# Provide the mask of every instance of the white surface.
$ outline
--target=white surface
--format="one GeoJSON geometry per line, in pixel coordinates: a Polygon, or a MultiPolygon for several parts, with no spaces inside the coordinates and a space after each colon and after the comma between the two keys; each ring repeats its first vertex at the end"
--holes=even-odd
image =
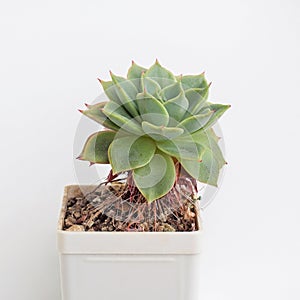
{"type": "Polygon", "coordinates": [[[199,282],[200,278],[199,273],[199,268],[194,267],[200,264],[201,254],[193,255],[174,255],[170,254],[146,255],[128,255],[124,254],[106,255],[69,255],[60,255],[61,266],[62,266],[63,300],[74,300],[91,299],[100,300],[104,299],[109,300],[151,300],[155,299],[160,300],[166,299],[179,300],[199,300],[199,282]],[[194,279],[198,277],[198,281],[194,279]]]}
{"type": "Polygon", "coordinates": [[[208,79],[213,81],[210,100],[233,104],[220,123],[225,137],[228,165],[222,187],[215,200],[204,214],[205,241],[200,273],[202,300],[265,300],[299,300],[300,257],[299,140],[300,115],[299,86],[299,34],[299,2],[291,0],[283,1],[152,1],[143,6],[140,1],[1,1],[0,8],[1,54],[0,58],[1,106],[1,196],[0,299],[27,300],[49,300],[60,299],[58,260],[56,252],[56,226],[61,194],[64,185],[74,182],[73,163],[73,138],[81,115],[75,111],[85,102],[92,101],[101,91],[96,78],[108,79],[108,69],[123,75],[132,60],[148,67],[156,58],[176,73],[195,73],[206,70],[208,79]]]}

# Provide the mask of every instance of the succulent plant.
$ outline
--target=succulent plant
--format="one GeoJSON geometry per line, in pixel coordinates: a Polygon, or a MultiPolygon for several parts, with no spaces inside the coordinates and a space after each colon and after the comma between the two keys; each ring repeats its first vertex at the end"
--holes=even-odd
{"type": "Polygon", "coordinates": [[[226,162],[218,145],[218,138],[211,127],[230,106],[219,104],[214,104],[207,101],[210,84],[206,81],[204,73],[197,75],[175,76],[156,61],[149,69],[144,68],[133,62],[128,71],[127,78],[118,76],[110,72],[111,81],[99,80],[107,97],[107,101],[87,106],[87,110],[81,112],[86,116],[103,125],[105,129],[91,135],[87,140],[81,153],[79,159],[99,164],[111,164],[112,174],[116,176],[121,173],[128,172],[132,175],[133,183],[140,193],[150,202],[162,197],[168,193],[176,183],[180,170],[184,171],[190,177],[213,186],[217,185],[220,170],[226,162]]]}

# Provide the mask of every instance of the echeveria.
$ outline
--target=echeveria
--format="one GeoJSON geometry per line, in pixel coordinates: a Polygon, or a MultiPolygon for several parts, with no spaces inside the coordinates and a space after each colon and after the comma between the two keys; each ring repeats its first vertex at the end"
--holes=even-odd
{"type": "Polygon", "coordinates": [[[218,139],[212,128],[215,123],[230,106],[219,104],[214,104],[207,101],[210,84],[208,84],[203,73],[198,75],[175,76],[156,61],[149,69],[143,68],[133,62],[127,74],[127,78],[118,76],[111,73],[111,81],[100,81],[108,101],[92,105],[88,105],[83,114],[104,126],[104,130],[95,133],[88,138],[79,159],[101,164],[110,164],[113,174],[125,172],[131,172],[135,185],[144,197],[150,202],[155,200],[167,194],[175,184],[177,176],[174,164],[180,164],[188,175],[204,183],[216,186],[220,170],[226,162],[218,145],[218,139]]]}

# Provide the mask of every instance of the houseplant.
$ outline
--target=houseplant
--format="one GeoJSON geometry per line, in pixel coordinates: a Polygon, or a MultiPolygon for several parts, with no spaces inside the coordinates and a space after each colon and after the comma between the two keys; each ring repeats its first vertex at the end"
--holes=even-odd
{"type": "Polygon", "coordinates": [[[199,257],[201,229],[198,200],[197,181],[217,186],[220,168],[226,163],[218,144],[218,139],[212,127],[222,114],[228,109],[230,105],[214,104],[207,101],[210,84],[208,84],[203,73],[199,75],[175,76],[156,61],[148,70],[133,63],[128,71],[127,78],[116,76],[111,71],[111,81],[100,80],[108,101],[87,106],[83,114],[102,125],[104,129],[91,135],[87,140],[78,159],[88,161],[92,164],[111,164],[111,170],[104,182],[97,186],[66,186],[58,232],[64,300],[89,299],[146,299],[168,299],[193,300],[198,299],[196,284],[197,262],[199,257]]]}

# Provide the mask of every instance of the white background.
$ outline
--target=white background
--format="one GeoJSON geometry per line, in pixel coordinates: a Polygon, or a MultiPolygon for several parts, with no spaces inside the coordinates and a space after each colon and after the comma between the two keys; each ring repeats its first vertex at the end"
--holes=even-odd
{"type": "Polygon", "coordinates": [[[0,1],[0,41],[1,159],[0,222],[1,234],[0,257],[0,300],[60,300],[58,263],[55,231],[63,185],[76,182],[73,167],[73,139],[81,116],[76,109],[83,108],[83,102],[91,102],[101,91],[96,78],[108,79],[109,68],[120,75],[125,73],[133,58],[139,64],[149,67],[157,57],[162,64],[176,73],[198,73],[206,70],[207,78],[213,82],[210,100],[233,105],[220,122],[225,136],[228,165],[223,184],[217,196],[203,216],[206,236],[200,280],[203,300],[253,300],[300,300],[300,229],[299,152],[300,106],[299,79],[300,25],[299,2],[295,0],[277,1],[152,1],[0,1]]]}

